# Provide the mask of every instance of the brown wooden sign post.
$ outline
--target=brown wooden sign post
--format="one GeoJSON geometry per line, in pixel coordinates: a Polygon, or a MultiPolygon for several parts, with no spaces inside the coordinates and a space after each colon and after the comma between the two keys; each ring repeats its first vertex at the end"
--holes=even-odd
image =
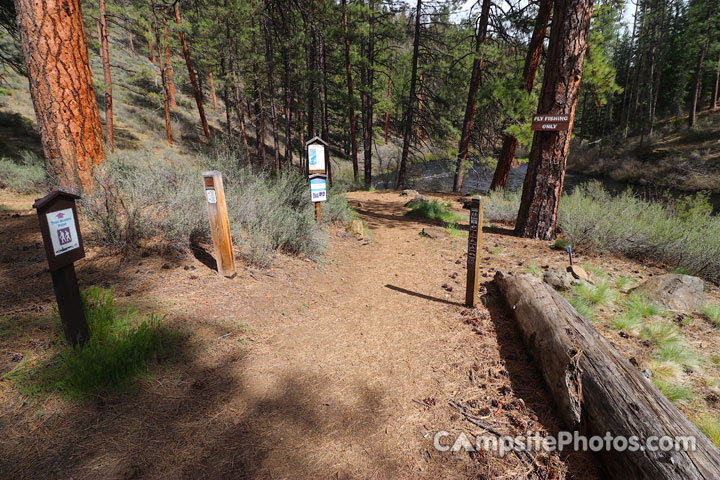
{"type": "Polygon", "coordinates": [[[213,241],[218,272],[225,277],[233,278],[236,274],[235,260],[229,223],[228,215],[221,172],[217,171],[202,172],[204,189],[206,200],[211,233],[213,241]]]}
{"type": "Polygon", "coordinates": [[[531,127],[532,131],[565,131],[569,130],[570,124],[570,119],[569,115],[556,115],[549,114],[545,115],[534,115],[531,127]]]}
{"type": "Polygon", "coordinates": [[[58,310],[66,339],[73,347],[84,344],[89,338],[88,326],[85,318],[75,270],[74,262],[85,257],[75,202],[80,197],[74,194],[58,191],[54,191],[40,199],[37,199],[33,205],[37,212],[46,255],[58,306],[58,310]]]}
{"type": "Polygon", "coordinates": [[[306,142],[308,172],[310,183],[312,200],[315,204],[316,216],[316,222],[321,223],[322,202],[327,201],[327,169],[326,152],[328,144],[319,137],[314,137],[306,142]]]}
{"type": "Polygon", "coordinates": [[[478,259],[482,236],[482,227],[483,219],[482,200],[482,196],[476,196],[471,199],[469,230],[467,260],[467,275],[466,298],[466,305],[474,308],[477,304],[477,300],[479,285],[479,274],[478,276],[479,264],[478,259]]]}

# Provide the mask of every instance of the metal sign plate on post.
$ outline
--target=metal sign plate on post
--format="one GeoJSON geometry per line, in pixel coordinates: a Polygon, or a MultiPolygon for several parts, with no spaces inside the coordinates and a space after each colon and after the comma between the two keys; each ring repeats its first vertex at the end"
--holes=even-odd
{"type": "Polygon", "coordinates": [[[218,273],[226,277],[231,278],[236,275],[235,261],[224,190],[221,173],[218,171],[208,171],[202,173],[210,227],[215,253],[215,258],[217,265],[218,273]]]}
{"type": "Polygon", "coordinates": [[[475,307],[477,303],[477,299],[479,284],[479,278],[478,274],[479,268],[479,251],[481,244],[481,236],[483,219],[482,204],[482,196],[475,196],[471,201],[469,227],[467,261],[467,275],[466,298],[466,305],[470,307],[475,307]]]}
{"type": "Polygon", "coordinates": [[[315,174],[310,177],[310,182],[311,200],[314,202],[323,202],[327,200],[327,180],[325,176],[319,174],[315,174]]]}
{"type": "Polygon", "coordinates": [[[74,265],[75,261],[82,259],[85,255],[78,219],[75,202],[80,197],[74,194],[60,191],[54,191],[32,204],[37,211],[41,233],[58,306],[58,310],[66,339],[72,346],[81,345],[89,338],[89,330],[85,317],[74,265]]]}
{"type": "Polygon", "coordinates": [[[547,115],[534,115],[531,127],[532,131],[564,131],[569,130],[570,124],[570,115],[553,115],[549,114],[547,115]]]}

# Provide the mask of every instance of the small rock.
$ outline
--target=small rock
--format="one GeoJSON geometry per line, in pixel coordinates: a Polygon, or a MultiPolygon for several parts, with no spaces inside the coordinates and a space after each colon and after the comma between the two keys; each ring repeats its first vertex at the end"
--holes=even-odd
{"type": "Polygon", "coordinates": [[[458,273],[457,272],[453,272],[450,276],[450,278],[454,279],[458,277],[458,273]]]}
{"type": "Polygon", "coordinates": [[[169,264],[168,263],[164,263],[166,264],[163,264],[161,268],[165,270],[169,270],[171,268],[169,264]]]}
{"type": "Polygon", "coordinates": [[[700,309],[705,304],[704,281],[697,277],[687,275],[673,274],[665,274],[652,277],[633,290],[645,294],[660,304],[669,311],[677,313],[689,314],[700,309]]]}
{"type": "Polygon", "coordinates": [[[455,261],[455,264],[460,264],[462,263],[460,259],[459,259],[455,261]]]}
{"type": "Polygon", "coordinates": [[[544,282],[548,284],[557,290],[570,290],[572,287],[573,277],[568,271],[557,269],[559,270],[552,270],[544,273],[543,278],[544,282]]]}
{"type": "Polygon", "coordinates": [[[407,196],[414,197],[420,195],[416,190],[408,189],[406,189],[402,191],[401,196],[407,196]]]}
{"type": "Polygon", "coordinates": [[[19,218],[20,216],[20,214],[16,213],[14,215],[13,213],[11,217],[14,218],[19,218]]]}
{"type": "Polygon", "coordinates": [[[24,357],[25,356],[21,353],[12,353],[10,357],[10,361],[14,363],[20,362],[24,357]]]}
{"type": "Polygon", "coordinates": [[[624,331],[620,330],[622,331],[618,332],[618,335],[626,339],[630,337],[630,335],[624,331]]]}
{"type": "Polygon", "coordinates": [[[204,387],[204,383],[201,380],[197,379],[193,382],[192,387],[193,389],[198,390],[202,389],[204,387]]]}
{"type": "Polygon", "coordinates": [[[357,203],[358,208],[365,208],[366,206],[367,205],[363,202],[358,202],[358,205],[357,203]]]}
{"type": "Polygon", "coordinates": [[[451,285],[445,283],[440,287],[449,292],[452,292],[453,288],[451,285]]]}
{"type": "Polygon", "coordinates": [[[364,227],[362,221],[355,219],[357,220],[352,220],[346,229],[349,232],[353,235],[358,239],[362,239],[364,236],[364,227]]]}
{"type": "Polygon", "coordinates": [[[650,369],[644,369],[642,372],[643,376],[644,376],[648,379],[650,379],[652,375],[652,373],[650,369]]]}

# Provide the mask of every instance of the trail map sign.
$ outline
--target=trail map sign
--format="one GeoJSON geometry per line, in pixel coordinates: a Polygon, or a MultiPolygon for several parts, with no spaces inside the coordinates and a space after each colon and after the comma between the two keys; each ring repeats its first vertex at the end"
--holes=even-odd
{"type": "Polygon", "coordinates": [[[326,173],[326,151],[327,143],[317,136],[306,142],[307,149],[308,169],[308,174],[322,173],[322,174],[326,173]]]}
{"type": "Polygon", "coordinates": [[[313,202],[323,202],[327,200],[327,181],[326,177],[322,175],[317,174],[310,177],[310,184],[311,198],[313,202]]]}
{"type": "Polygon", "coordinates": [[[207,171],[202,173],[203,183],[207,204],[207,208],[210,227],[215,253],[215,258],[217,265],[218,273],[228,278],[233,278],[236,274],[235,260],[224,189],[221,172],[217,171],[207,171]]]}
{"type": "Polygon", "coordinates": [[[59,191],[54,191],[44,197],[35,201],[33,207],[37,209],[39,224],[60,316],[66,339],[72,346],[81,345],[89,338],[89,332],[84,313],[74,265],[75,261],[84,258],[85,254],[78,220],[75,201],[81,197],[75,194],[59,191]]]}
{"type": "Polygon", "coordinates": [[[570,119],[569,115],[534,115],[531,128],[534,131],[564,131],[569,130],[570,124],[570,119]]]}

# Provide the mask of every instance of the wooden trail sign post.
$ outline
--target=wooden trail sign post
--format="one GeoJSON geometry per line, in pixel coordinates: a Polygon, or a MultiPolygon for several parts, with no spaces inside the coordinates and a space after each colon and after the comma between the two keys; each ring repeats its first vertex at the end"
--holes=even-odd
{"type": "Polygon", "coordinates": [[[328,144],[319,137],[314,137],[306,142],[307,154],[307,162],[311,193],[311,199],[315,204],[316,220],[317,224],[321,222],[322,202],[327,201],[327,167],[328,166],[326,151],[328,144]]]}
{"type": "Polygon", "coordinates": [[[74,347],[78,345],[82,346],[89,338],[88,324],[85,318],[75,270],[74,262],[85,257],[75,202],[80,196],[71,193],[54,191],[40,199],[37,199],[33,205],[37,212],[46,255],[58,306],[58,310],[66,339],[74,347]]]}
{"type": "Polygon", "coordinates": [[[466,298],[466,305],[469,307],[475,307],[477,303],[478,290],[479,286],[479,275],[478,277],[479,264],[478,260],[481,243],[481,238],[483,218],[482,203],[482,196],[476,196],[471,199],[467,259],[467,275],[466,298]]]}
{"type": "Polygon", "coordinates": [[[233,278],[236,274],[235,260],[229,223],[228,215],[221,172],[217,171],[208,171],[202,173],[204,189],[212,238],[214,246],[216,263],[217,263],[218,273],[228,278],[233,278]]]}

